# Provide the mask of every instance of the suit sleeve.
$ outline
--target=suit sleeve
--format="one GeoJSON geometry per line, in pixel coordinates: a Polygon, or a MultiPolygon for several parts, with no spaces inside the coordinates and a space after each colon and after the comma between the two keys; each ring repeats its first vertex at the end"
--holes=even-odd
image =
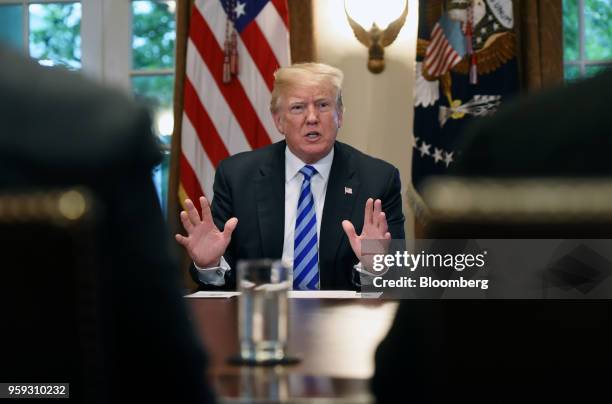
{"type": "MultiPolygon", "coordinates": [[[[218,229],[222,231],[227,220],[234,216],[232,190],[226,174],[227,170],[223,161],[218,167],[216,171],[213,187],[214,196],[211,205],[211,210],[214,222],[218,229]]],[[[201,289],[212,290],[231,290],[235,289],[235,273],[234,244],[232,240],[228,246],[224,255],[225,260],[231,269],[225,272],[225,284],[222,286],[216,286],[202,283],[199,279],[195,266],[192,264],[190,268],[190,273],[194,281],[199,285],[201,289]]]]}

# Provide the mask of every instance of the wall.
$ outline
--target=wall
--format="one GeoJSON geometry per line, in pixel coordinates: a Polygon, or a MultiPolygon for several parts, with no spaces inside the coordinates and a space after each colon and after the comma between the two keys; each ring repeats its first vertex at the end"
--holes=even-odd
{"type": "MultiPolygon", "coordinates": [[[[413,234],[413,217],[406,200],[406,191],[409,184],[412,153],[413,90],[417,32],[418,0],[409,0],[409,8],[406,22],[395,42],[385,49],[386,69],[380,74],[371,74],[367,68],[368,51],[354,36],[345,16],[344,9],[344,0],[314,0],[314,31],[317,61],[333,65],[343,70],[345,74],[344,91],[343,95],[345,107],[344,125],[340,131],[338,139],[355,147],[373,156],[381,158],[393,164],[400,170],[402,183],[402,195],[404,202],[404,213],[407,219],[406,236],[413,234]]],[[[384,6],[385,2],[398,0],[384,0],[370,3],[376,7],[384,6]]]]}

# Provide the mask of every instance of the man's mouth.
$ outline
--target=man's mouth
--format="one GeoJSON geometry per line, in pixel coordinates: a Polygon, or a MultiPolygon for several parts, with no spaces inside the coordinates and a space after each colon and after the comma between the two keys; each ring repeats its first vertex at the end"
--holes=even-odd
{"type": "Polygon", "coordinates": [[[320,132],[316,131],[309,131],[305,136],[306,138],[310,140],[314,140],[318,139],[321,135],[320,132]]]}

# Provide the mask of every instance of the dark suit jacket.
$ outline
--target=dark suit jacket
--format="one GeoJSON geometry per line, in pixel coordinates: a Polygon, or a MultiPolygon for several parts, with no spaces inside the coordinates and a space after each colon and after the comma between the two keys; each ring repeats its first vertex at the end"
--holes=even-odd
{"type": "MultiPolygon", "coordinates": [[[[160,399],[170,402],[199,403],[213,400],[204,376],[206,357],[192,328],[182,296],[179,269],[170,249],[171,241],[167,233],[151,177],[152,169],[160,159],[157,144],[150,130],[151,124],[147,113],[123,96],[90,83],[75,73],[43,67],[0,48],[0,113],[2,124],[0,131],[0,192],[9,192],[80,186],[88,187],[100,204],[96,236],[99,301],[103,350],[107,368],[99,396],[107,396],[109,402],[142,402],[160,399]]],[[[45,334],[63,330],[44,329],[37,335],[23,335],[22,346],[3,346],[2,358],[35,347],[45,347],[45,334]],[[36,345],[27,345],[34,339],[36,345]]],[[[17,377],[16,381],[41,380],[36,368],[21,369],[10,367],[7,360],[2,371],[4,381],[17,377]]],[[[47,268],[44,262],[25,262],[23,270],[30,270],[32,285],[38,281],[36,271],[60,271],[65,268],[47,268]]],[[[2,294],[9,293],[10,285],[4,285],[2,294]]],[[[34,249],[38,240],[31,240],[34,249]]],[[[10,327],[3,332],[10,333],[10,327]]]]}
{"type": "MultiPolygon", "coordinates": [[[[235,155],[223,161],[217,169],[214,185],[214,199],[212,203],[212,212],[216,225],[222,229],[228,219],[234,216],[240,220],[224,256],[233,269],[238,259],[267,258],[281,258],[284,238],[285,182],[285,140],[264,148],[235,155]]],[[[358,261],[352,250],[341,225],[343,219],[351,220],[359,234],[363,226],[365,202],[370,197],[382,200],[392,238],[404,239],[404,217],[402,213],[399,172],[395,167],[379,159],[372,158],[345,144],[336,141],[334,148],[334,156],[327,187],[319,240],[319,257],[321,289],[330,290],[355,289],[353,265],[358,261]],[[352,188],[352,194],[345,193],[345,187],[352,188]]],[[[226,272],[226,289],[236,288],[235,270],[226,272]]],[[[192,274],[197,282],[197,277],[192,266],[192,274]]]]}

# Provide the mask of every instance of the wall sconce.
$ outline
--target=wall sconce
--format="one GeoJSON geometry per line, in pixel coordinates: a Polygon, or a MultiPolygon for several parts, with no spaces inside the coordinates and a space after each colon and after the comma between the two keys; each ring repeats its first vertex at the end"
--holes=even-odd
{"type": "MultiPolygon", "coordinates": [[[[389,6],[392,2],[387,1],[374,3],[367,0],[344,0],[345,14],[356,38],[369,49],[369,57],[367,65],[370,72],[377,74],[382,72],[385,68],[384,53],[384,48],[390,45],[396,38],[405,22],[408,11],[408,0],[402,0],[404,4],[403,11],[399,17],[395,18],[398,11],[389,6]],[[364,26],[372,26],[367,32],[364,26]],[[384,30],[378,26],[386,26],[384,30]]],[[[398,1],[395,5],[402,4],[398,1]]]]}

